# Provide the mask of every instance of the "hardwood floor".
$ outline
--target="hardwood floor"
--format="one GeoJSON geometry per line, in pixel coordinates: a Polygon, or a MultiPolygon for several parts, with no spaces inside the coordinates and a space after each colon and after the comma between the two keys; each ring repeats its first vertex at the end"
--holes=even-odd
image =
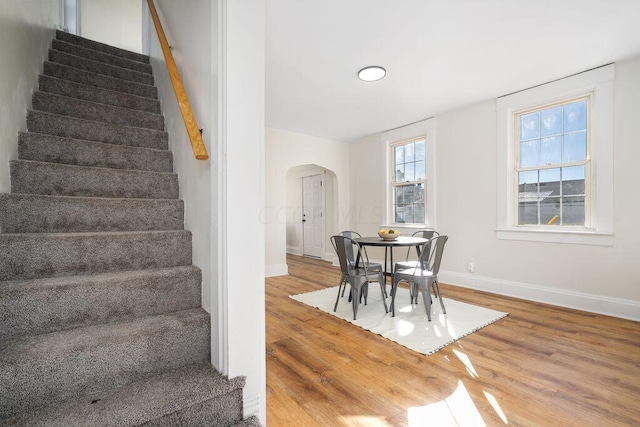
{"type": "Polygon", "coordinates": [[[269,426],[417,426],[468,425],[551,426],[640,426],[640,323],[537,303],[441,284],[442,294],[446,297],[510,313],[507,317],[464,338],[430,356],[422,355],[349,323],[293,300],[288,296],[337,285],[340,275],[338,269],[323,261],[295,256],[288,256],[289,275],[266,279],[267,421],[269,426]]]}

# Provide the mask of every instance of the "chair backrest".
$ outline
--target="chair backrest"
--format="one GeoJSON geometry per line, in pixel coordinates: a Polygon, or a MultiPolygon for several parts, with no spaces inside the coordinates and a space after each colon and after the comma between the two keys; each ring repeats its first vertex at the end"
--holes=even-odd
{"type": "MultiPolygon", "coordinates": [[[[345,249],[347,257],[347,259],[351,264],[355,264],[356,259],[354,255],[353,249],[353,245],[357,243],[353,242],[351,243],[354,243],[346,246],[345,249]]],[[[346,237],[350,239],[360,238],[361,236],[358,232],[352,231],[343,231],[337,234],[340,236],[346,237]]]]}
{"type": "MultiPolygon", "coordinates": [[[[411,237],[419,237],[431,240],[434,236],[438,236],[440,234],[434,229],[422,229],[424,230],[419,230],[413,233],[411,237]]],[[[416,249],[417,256],[419,259],[422,252],[422,250],[419,245],[416,249]]],[[[410,246],[407,251],[406,259],[408,262],[411,249],[410,246]]],[[[426,249],[430,249],[430,241],[429,243],[426,249]]]]}
{"type": "Polygon", "coordinates": [[[351,270],[352,266],[349,259],[347,254],[348,250],[351,250],[351,256],[353,256],[353,246],[355,245],[359,248],[354,240],[348,237],[340,235],[335,235],[330,238],[331,242],[338,257],[341,269],[343,275],[349,275],[351,270]]]}
{"type": "Polygon", "coordinates": [[[420,258],[421,263],[436,276],[438,274],[445,245],[449,237],[445,235],[440,235],[434,237],[423,245],[423,251],[420,258]]]}

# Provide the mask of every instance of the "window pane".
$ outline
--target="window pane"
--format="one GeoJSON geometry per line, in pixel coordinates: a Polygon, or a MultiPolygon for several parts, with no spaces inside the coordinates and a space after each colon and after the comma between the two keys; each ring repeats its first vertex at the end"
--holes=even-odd
{"type": "Polygon", "coordinates": [[[539,140],[531,140],[533,141],[522,142],[520,145],[520,167],[526,167],[535,166],[539,164],[539,140]]]}
{"type": "Polygon", "coordinates": [[[585,195],[585,180],[586,166],[574,166],[576,167],[562,168],[562,192],[563,196],[578,195],[585,195]]]}
{"type": "MultiPolygon", "coordinates": [[[[396,218],[395,222],[400,223],[404,223],[409,222],[406,220],[409,215],[413,216],[412,215],[412,211],[409,211],[407,205],[397,205],[395,209],[396,214],[396,218]]],[[[413,218],[408,217],[410,223],[412,219],[413,218]]]]}
{"type": "Polygon", "coordinates": [[[539,112],[532,113],[521,116],[520,123],[520,141],[539,138],[539,112]]]}
{"type": "Polygon", "coordinates": [[[564,106],[564,132],[571,132],[583,130],[586,130],[586,116],[587,118],[586,110],[587,104],[586,100],[581,100],[564,106]]]}
{"type": "Polygon", "coordinates": [[[537,202],[530,201],[526,202],[520,201],[518,205],[518,225],[538,225],[537,208],[537,202]]]}
{"type": "Polygon", "coordinates": [[[414,223],[424,223],[425,221],[425,205],[421,203],[422,204],[415,204],[414,207],[414,223]]]}
{"type": "Polygon", "coordinates": [[[415,179],[416,181],[420,180],[424,180],[426,175],[425,166],[425,161],[420,161],[415,163],[415,179]]]}
{"type": "Polygon", "coordinates": [[[421,185],[417,185],[413,186],[413,196],[411,200],[414,203],[424,203],[424,187],[421,185]]]}
{"type": "Polygon", "coordinates": [[[538,185],[537,187],[538,179],[538,171],[528,171],[524,172],[519,172],[519,193],[528,192],[532,192],[536,194],[532,195],[537,199],[538,185]]]}
{"type": "Polygon", "coordinates": [[[396,165],[404,163],[404,147],[402,146],[397,146],[394,148],[395,154],[395,158],[394,162],[396,165]]]}
{"type": "Polygon", "coordinates": [[[562,221],[563,225],[585,225],[585,197],[564,197],[562,200],[562,221]]]}
{"type": "Polygon", "coordinates": [[[417,161],[421,160],[425,160],[425,142],[426,141],[423,140],[415,142],[415,160],[417,161]]]}
{"type": "Polygon", "coordinates": [[[545,138],[541,140],[541,147],[540,164],[545,165],[556,164],[561,162],[562,144],[562,136],[555,137],[545,138]]]}
{"type": "Polygon", "coordinates": [[[395,170],[396,168],[395,175],[395,182],[397,183],[404,182],[405,172],[405,168],[404,164],[399,164],[401,165],[396,165],[395,170]]]}
{"type": "Polygon", "coordinates": [[[562,133],[562,126],[563,110],[562,106],[557,107],[543,110],[542,109],[540,119],[541,125],[541,136],[557,135],[562,133]]]}
{"type": "Polygon", "coordinates": [[[404,146],[405,150],[404,151],[404,159],[405,163],[411,162],[414,161],[414,143],[410,143],[405,145],[404,146]]]}
{"type": "Polygon", "coordinates": [[[561,225],[560,217],[560,198],[554,197],[548,197],[540,202],[540,224],[545,225],[561,225]]]}
{"type": "Polygon", "coordinates": [[[586,159],[586,131],[582,131],[564,135],[563,162],[570,162],[581,161],[586,159]]]}
{"type": "Polygon", "coordinates": [[[404,187],[400,186],[394,188],[394,196],[395,204],[400,204],[404,203],[404,187]]]}
{"type": "Polygon", "coordinates": [[[405,181],[409,182],[410,181],[414,181],[415,179],[415,163],[409,163],[405,164],[405,181]]]}
{"type": "Polygon", "coordinates": [[[540,184],[539,189],[541,197],[556,196],[560,196],[560,168],[552,169],[540,170],[539,174],[540,178],[540,184]]]}

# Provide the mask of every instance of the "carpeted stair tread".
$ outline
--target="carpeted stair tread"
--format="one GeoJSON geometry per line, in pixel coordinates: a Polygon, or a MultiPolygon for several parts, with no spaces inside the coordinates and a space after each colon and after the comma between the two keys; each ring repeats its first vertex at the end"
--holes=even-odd
{"type": "Polygon", "coordinates": [[[177,175],[173,173],[80,166],[25,160],[15,160],[10,162],[11,189],[12,193],[94,197],[135,198],[177,199],[179,194],[178,181],[177,175]]]}
{"type": "Polygon", "coordinates": [[[173,172],[173,157],[170,151],[105,143],[54,136],[31,132],[20,132],[18,146],[19,159],[83,166],[91,166],[118,169],[144,170],[160,172],[173,172]]]}
{"type": "Polygon", "coordinates": [[[29,335],[37,335],[93,325],[132,319],[138,317],[154,315],[201,307],[201,272],[196,266],[180,266],[167,268],[107,273],[90,275],[0,282],[0,342],[29,335]]]}
{"type": "Polygon", "coordinates": [[[81,46],[87,48],[93,49],[102,52],[132,60],[149,64],[149,56],[108,45],[65,32],[58,30],[56,32],[56,39],[81,46]]]}
{"type": "Polygon", "coordinates": [[[90,60],[67,53],[51,49],[49,51],[49,61],[59,63],[70,67],[103,75],[115,78],[152,86],[154,85],[154,80],[152,75],[128,69],[106,64],[101,62],[90,60]]]}
{"type": "Polygon", "coordinates": [[[114,106],[93,101],[89,101],[45,92],[35,91],[32,96],[32,109],[60,115],[70,116],[87,120],[158,130],[164,130],[164,117],[159,114],[151,113],[114,106]]]}
{"type": "Polygon", "coordinates": [[[239,377],[228,379],[219,373],[206,361],[187,366],[119,388],[81,397],[73,401],[9,420],[12,425],[19,426],[74,427],[141,426],[227,426],[236,425],[242,414],[242,389],[245,384],[245,377],[239,377]]]}
{"type": "Polygon", "coordinates": [[[45,233],[78,232],[145,231],[158,230],[180,230],[184,228],[184,204],[182,200],[170,199],[142,199],[79,197],[24,194],[0,194],[0,233],[45,233]]]}
{"type": "Polygon", "coordinates": [[[97,233],[36,233],[0,234],[0,281],[30,279],[78,275],[190,265],[192,261],[191,232],[184,230],[163,231],[111,232],[97,233]]]}
{"type": "Polygon", "coordinates": [[[150,74],[153,72],[150,64],[132,60],[113,55],[96,50],[60,40],[54,39],[52,43],[52,49],[64,52],[87,59],[123,68],[126,68],[143,73],[150,74]]]}
{"type": "Polygon", "coordinates": [[[144,97],[118,91],[100,88],[72,81],[44,75],[39,75],[39,90],[43,92],[52,93],[73,98],[96,102],[134,110],[146,111],[150,113],[161,114],[160,101],[144,97]]]}
{"type": "Polygon", "coordinates": [[[45,61],[44,66],[43,74],[49,76],[74,82],[105,89],[126,93],[151,99],[157,100],[157,89],[156,87],[110,77],[100,74],[78,69],[53,62],[45,61]]]}
{"type": "Polygon", "coordinates": [[[38,111],[30,110],[27,113],[27,129],[32,132],[85,140],[165,150],[168,148],[168,134],[164,131],[121,125],[92,121],[38,111]]]}
{"type": "Polygon", "coordinates": [[[115,388],[159,374],[165,371],[207,360],[210,356],[210,316],[202,307],[160,315],[140,317],[127,321],[97,325],[6,341],[0,350],[0,388],[3,392],[3,397],[0,401],[0,419],[12,417],[20,413],[66,401],[70,399],[115,388]]]}

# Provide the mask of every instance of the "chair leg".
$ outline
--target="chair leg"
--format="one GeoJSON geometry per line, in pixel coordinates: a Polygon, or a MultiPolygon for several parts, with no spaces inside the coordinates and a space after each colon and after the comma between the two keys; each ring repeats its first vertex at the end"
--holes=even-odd
{"type": "Polygon", "coordinates": [[[382,299],[384,306],[385,310],[385,314],[389,312],[386,302],[386,277],[385,279],[383,275],[380,271],[378,279],[381,290],[382,299]]]}
{"type": "Polygon", "coordinates": [[[443,311],[443,314],[446,314],[446,310],[443,301],[439,286],[437,279],[433,282],[434,294],[435,296],[436,294],[438,299],[439,299],[441,307],[443,311]]]}
{"type": "Polygon", "coordinates": [[[427,315],[428,321],[431,321],[431,303],[430,286],[426,286],[428,285],[424,282],[420,284],[420,290],[422,293],[423,300],[425,307],[425,308],[427,315]]]}
{"type": "Polygon", "coordinates": [[[353,316],[353,320],[356,320],[359,303],[359,295],[361,290],[360,287],[355,286],[354,287],[352,283],[351,293],[352,299],[353,316]]]}
{"type": "Polygon", "coordinates": [[[395,317],[395,298],[398,284],[399,280],[396,279],[395,275],[394,275],[392,280],[391,295],[391,309],[392,317],[395,317]]]}
{"type": "Polygon", "coordinates": [[[334,306],[334,310],[332,311],[336,312],[337,310],[338,303],[341,296],[341,292],[342,290],[342,295],[344,295],[344,291],[346,288],[347,283],[343,278],[340,284],[339,283],[338,295],[334,306]]]}

